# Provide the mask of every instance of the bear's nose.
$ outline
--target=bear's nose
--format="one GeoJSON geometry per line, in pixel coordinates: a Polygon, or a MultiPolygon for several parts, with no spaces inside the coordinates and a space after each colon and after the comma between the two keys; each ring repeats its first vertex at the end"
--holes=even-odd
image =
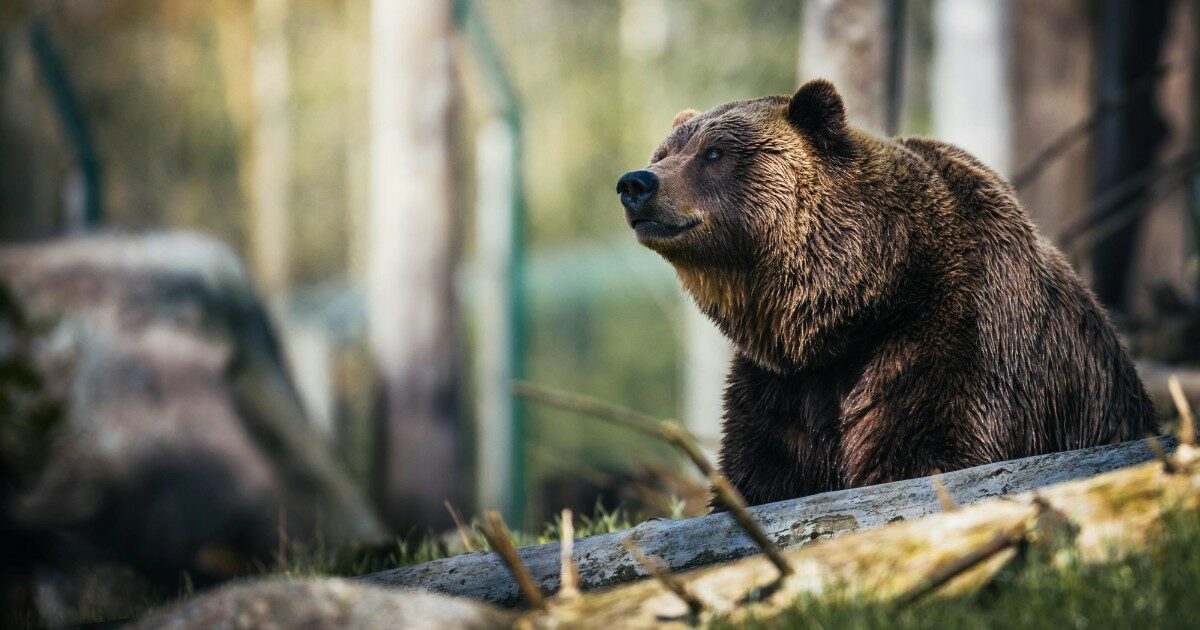
{"type": "Polygon", "coordinates": [[[628,172],[620,178],[616,188],[624,207],[631,212],[638,212],[641,208],[655,193],[659,186],[659,180],[655,174],[646,170],[628,172]]]}

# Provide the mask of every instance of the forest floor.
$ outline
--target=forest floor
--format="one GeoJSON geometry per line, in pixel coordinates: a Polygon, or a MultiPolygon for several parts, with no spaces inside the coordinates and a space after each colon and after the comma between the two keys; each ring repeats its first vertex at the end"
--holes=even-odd
{"type": "MultiPolygon", "coordinates": [[[[914,628],[1042,628],[1056,630],[1084,628],[1194,628],[1200,616],[1200,517],[1189,515],[1168,518],[1160,535],[1144,553],[1113,564],[1081,564],[1066,558],[1041,558],[1031,553],[1022,566],[1002,571],[988,586],[973,594],[954,597],[931,596],[907,608],[832,595],[797,598],[779,617],[748,623],[715,620],[714,627],[771,627],[837,629],[914,628]]],[[[461,551],[461,542],[449,545],[427,537],[414,544],[397,543],[388,548],[333,552],[293,547],[275,567],[265,569],[261,575],[294,578],[359,575],[381,568],[431,560],[461,551]]],[[[627,529],[637,520],[621,510],[600,511],[576,519],[577,538],[627,529]]],[[[548,523],[540,535],[514,534],[519,545],[558,540],[559,523],[548,523]]],[[[475,548],[486,548],[484,541],[474,531],[466,532],[475,548]]],[[[147,608],[156,608],[164,602],[147,603],[147,608]]],[[[193,593],[180,592],[180,600],[193,593]]]]}
{"type": "MultiPolygon", "coordinates": [[[[1195,628],[1200,621],[1200,518],[1192,516],[1169,519],[1161,535],[1147,552],[1118,563],[1094,565],[1069,562],[1062,569],[1046,559],[1032,559],[1019,570],[1004,571],[988,587],[972,595],[957,597],[932,597],[908,608],[829,597],[797,599],[781,616],[761,623],[740,624],[736,627],[850,629],[953,628],[963,630],[990,628],[1030,628],[1059,630],[1089,628],[1195,628]]],[[[717,622],[715,627],[730,627],[734,625],[717,622]]]]}
{"type": "MultiPolygon", "coordinates": [[[[841,629],[908,628],[1040,628],[1063,630],[1070,628],[1194,628],[1200,617],[1200,518],[1187,516],[1170,519],[1148,552],[1113,564],[1087,565],[1066,560],[1031,557],[1019,570],[1005,570],[986,588],[971,595],[955,597],[932,597],[907,608],[830,596],[798,598],[781,616],[748,627],[841,629]]],[[[355,557],[337,553],[322,555],[298,551],[286,559],[279,573],[292,578],[360,574],[376,569],[444,557],[456,550],[426,539],[416,544],[398,544],[386,553],[355,557]]],[[[609,511],[598,509],[595,514],[577,519],[577,538],[627,529],[637,521],[621,510],[609,511]]],[[[538,536],[515,534],[518,545],[558,540],[558,523],[549,523],[538,536]]],[[[481,537],[473,532],[469,534],[475,548],[487,548],[481,537]]],[[[717,620],[716,627],[743,627],[717,620]]]]}

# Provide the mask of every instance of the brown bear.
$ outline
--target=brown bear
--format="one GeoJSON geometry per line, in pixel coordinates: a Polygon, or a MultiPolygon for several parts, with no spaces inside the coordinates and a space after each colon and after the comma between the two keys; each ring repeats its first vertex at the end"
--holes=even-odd
{"type": "Polygon", "coordinates": [[[683,111],[645,169],[625,174],[616,186],[637,239],[672,263],[687,292],[737,346],[726,386],[720,468],[751,504],[927,475],[986,463],[1143,437],[1156,428],[1154,409],[1128,355],[1096,300],[1054,246],[1039,237],[1008,182],[963,150],[930,138],[881,138],[848,126],[842,99],[829,81],[813,80],[792,95],[729,103],[703,113],[683,111]]]}

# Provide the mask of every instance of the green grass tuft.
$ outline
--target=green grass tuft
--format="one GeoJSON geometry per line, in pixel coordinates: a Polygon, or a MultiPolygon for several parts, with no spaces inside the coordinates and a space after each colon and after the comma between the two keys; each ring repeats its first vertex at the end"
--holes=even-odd
{"type": "MultiPolygon", "coordinates": [[[[274,559],[274,564],[261,567],[258,572],[286,577],[359,576],[379,571],[453,556],[468,551],[461,541],[461,536],[455,531],[436,537],[431,535],[417,538],[399,539],[384,544],[330,549],[319,542],[306,545],[295,543],[289,545],[274,559]]],[[[598,503],[592,515],[576,515],[574,537],[579,538],[629,529],[645,519],[631,514],[623,506],[608,510],[598,503]]],[[[554,521],[544,525],[540,534],[532,534],[520,531],[511,531],[514,546],[520,547],[558,541],[561,534],[561,519],[557,516],[554,521]]],[[[488,545],[476,526],[477,520],[471,521],[467,535],[474,550],[488,550],[488,545]]]]}
{"type": "MultiPolygon", "coordinates": [[[[826,629],[952,628],[959,630],[994,628],[1030,628],[1060,630],[1083,628],[1200,628],[1200,518],[1193,515],[1170,518],[1161,536],[1146,553],[1108,564],[1092,565],[1071,562],[1059,569],[1044,559],[1030,559],[1022,570],[1002,573],[989,587],[974,595],[955,597],[932,597],[904,610],[889,605],[837,598],[804,597],[797,600],[777,619],[754,621],[744,625],[753,628],[784,627],[826,629]]],[[[718,623],[717,627],[730,627],[729,622],[718,623]]]]}

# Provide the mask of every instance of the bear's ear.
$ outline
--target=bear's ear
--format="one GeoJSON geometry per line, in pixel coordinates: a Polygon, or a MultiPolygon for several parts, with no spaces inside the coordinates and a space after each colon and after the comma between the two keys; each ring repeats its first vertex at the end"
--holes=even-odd
{"type": "Polygon", "coordinates": [[[814,79],[805,83],[792,97],[788,109],[788,120],[801,132],[808,136],[818,150],[825,156],[831,158],[846,158],[851,154],[850,132],[846,119],[845,107],[841,97],[832,83],[825,79],[814,79]]]}
{"type": "Polygon", "coordinates": [[[700,115],[698,111],[691,109],[685,109],[677,114],[674,118],[672,124],[673,129],[687,122],[698,115],[700,115]]]}

